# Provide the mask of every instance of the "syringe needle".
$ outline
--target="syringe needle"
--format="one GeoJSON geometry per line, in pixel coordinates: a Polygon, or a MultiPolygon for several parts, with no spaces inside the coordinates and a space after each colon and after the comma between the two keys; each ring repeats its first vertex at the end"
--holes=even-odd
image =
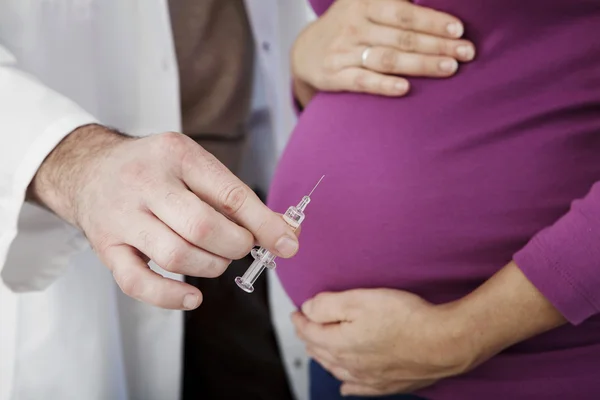
{"type": "Polygon", "coordinates": [[[312,190],[310,192],[308,195],[309,198],[315,190],[323,179],[325,175],[323,175],[319,180],[312,190]]]}

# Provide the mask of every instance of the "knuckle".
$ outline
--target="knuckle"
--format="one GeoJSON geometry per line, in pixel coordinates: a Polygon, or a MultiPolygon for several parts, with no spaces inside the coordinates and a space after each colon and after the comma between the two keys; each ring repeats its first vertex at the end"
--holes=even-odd
{"type": "Polygon", "coordinates": [[[323,58],[323,68],[326,73],[334,73],[338,71],[340,69],[339,66],[340,65],[338,57],[336,54],[329,54],[323,58]]]}
{"type": "Polygon", "coordinates": [[[346,25],[345,25],[341,28],[341,32],[340,33],[342,37],[348,38],[352,38],[360,36],[361,32],[361,29],[356,25],[351,23],[346,25]]]}
{"type": "Polygon", "coordinates": [[[399,7],[396,12],[396,18],[398,25],[402,28],[407,29],[411,29],[414,27],[415,17],[415,8],[405,6],[408,4],[403,4],[404,7],[399,7]]]}
{"type": "Polygon", "coordinates": [[[158,146],[162,149],[167,150],[177,150],[181,148],[186,145],[187,140],[186,136],[176,132],[165,132],[157,136],[157,140],[156,142],[158,146]]]}
{"type": "Polygon", "coordinates": [[[363,71],[360,71],[355,74],[353,85],[355,90],[360,91],[364,91],[368,89],[369,87],[369,79],[367,73],[363,71]]]}
{"type": "Polygon", "coordinates": [[[164,269],[170,272],[178,272],[184,264],[187,258],[188,250],[186,246],[180,245],[175,245],[169,249],[164,261],[164,269]]]}
{"type": "Polygon", "coordinates": [[[274,215],[271,217],[262,219],[258,225],[253,230],[254,235],[260,238],[263,234],[264,233],[272,227],[277,226],[277,224],[281,222],[281,218],[278,216],[274,216],[274,215]]]}
{"type": "Polygon", "coordinates": [[[454,53],[454,47],[451,41],[447,40],[438,40],[437,43],[437,51],[439,55],[450,55],[454,53]]]}
{"type": "Polygon", "coordinates": [[[226,270],[228,266],[227,262],[211,257],[212,258],[205,263],[203,270],[204,271],[203,275],[208,278],[216,278],[222,275],[226,270]]]}
{"type": "Polygon", "coordinates": [[[211,237],[213,233],[215,228],[214,224],[209,221],[208,218],[195,218],[193,217],[188,219],[187,230],[189,234],[193,241],[198,242],[203,242],[208,241],[211,237]]]}
{"type": "Polygon", "coordinates": [[[397,63],[397,56],[396,52],[392,49],[386,49],[381,53],[380,64],[382,69],[386,71],[392,71],[394,70],[397,63]]]}
{"type": "Polygon", "coordinates": [[[343,34],[336,38],[327,46],[327,50],[328,54],[338,54],[346,52],[348,49],[348,41],[344,35],[343,37],[343,34]]]}
{"type": "Polygon", "coordinates": [[[415,33],[413,32],[402,32],[400,35],[399,44],[401,49],[408,52],[414,52],[416,49],[416,45],[417,37],[415,33]]]}
{"type": "Polygon", "coordinates": [[[150,256],[154,253],[155,247],[156,244],[153,236],[149,232],[145,230],[141,230],[138,235],[139,235],[139,239],[142,246],[142,250],[146,255],[150,256]]]}
{"type": "Polygon", "coordinates": [[[101,255],[105,254],[108,249],[113,245],[114,240],[112,235],[108,233],[104,232],[97,235],[92,241],[90,236],[90,244],[92,248],[97,254],[101,255]]]}
{"type": "Polygon", "coordinates": [[[123,293],[128,296],[137,299],[141,297],[143,291],[142,286],[139,280],[132,274],[125,274],[115,273],[114,276],[115,280],[123,293]]]}
{"type": "Polygon", "coordinates": [[[229,215],[233,215],[237,214],[247,200],[248,197],[248,193],[245,187],[240,183],[232,183],[225,186],[221,191],[218,197],[218,202],[225,213],[229,215]]]}
{"type": "Polygon", "coordinates": [[[370,0],[356,0],[351,2],[352,7],[354,8],[350,10],[354,13],[361,16],[366,15],[368,15],[369,11],[371,11],[372,7],[374,7],[374,3],[370,0]]]}
{"type": "Polygon", "coordinates": [[[454,47],[455,47],[454,43],[450,40],[439,39],[437,42],[437,51],[438,55],[454,55],[455,52],[454,47]]]}
{"type": "Polygon", "coordinates": [[[157,135],[156,138],[155,144],[158,150],[163,154],[177,157],[181,156],[186,149],[189,144],[188,138],[184,135],[179,133],[173,132],[168,132],[157,135]]]}

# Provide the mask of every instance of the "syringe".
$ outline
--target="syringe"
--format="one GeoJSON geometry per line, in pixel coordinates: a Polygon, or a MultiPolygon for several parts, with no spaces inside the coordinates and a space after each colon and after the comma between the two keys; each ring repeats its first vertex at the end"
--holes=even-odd
{"type": "MultiPolygon", "coordinates": [[[[243,276],[235,278],[235,282],[240,288],[249,293],[254,291],[254,284],[265,268],[271,269],[275,269],[276,265],[275,260],[276,256],[261,246],[260,248],[251,250],[251,254],[254,260],[243,276]]],[[[305,217],[304,211],[311,200],[310,197],[325,176],[323,175],[307,196],[304,196],[297,206],[290,206],[283,216],[286,223],[295,231],[299,228],[305,217]]]]}

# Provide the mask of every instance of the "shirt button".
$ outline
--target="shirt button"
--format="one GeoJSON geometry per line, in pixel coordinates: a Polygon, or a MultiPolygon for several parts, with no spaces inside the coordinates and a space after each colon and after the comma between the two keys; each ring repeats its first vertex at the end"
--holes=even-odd
{"type": "Polygon", "coordinates": [[[265,52],[269,52],[270,50],[270,43],[267,41],[263,41],[262,44],[262,48],[265,52]]]}
{"type": "Polygon", "coordinates": [[[296,358],[295,360],[294,358],[293,364],[294,368],[299,369],[302,367],[302,360],[298,358],[296,358]]]}

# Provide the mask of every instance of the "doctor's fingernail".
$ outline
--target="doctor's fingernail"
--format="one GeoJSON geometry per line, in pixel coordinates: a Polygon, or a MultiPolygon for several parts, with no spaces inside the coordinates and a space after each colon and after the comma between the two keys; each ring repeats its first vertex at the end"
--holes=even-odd
{"type": "Polygon", "coordinates": [[[183,303],[183,307],[188,310],[191,310],[197,308],[199,304],[199,296],[194,294],[189,294],[184,297],[183,303]]]}
{"type": "Polygon", "coordinates": [[[275,250],[284,257],[290,257],[294,255],[298,250],[299,245],[297,241],[287,236],[283,236],[276,242],[275,246],[275,250]]]}
{"type": "Polygon", "coordinates": [[[464,28],[463,28],[462,24],[458,23],[459,22],[455,22],[447,25],[447,32],[454,37],[458,38],[462,36],[464,32],[464,28]]]}

